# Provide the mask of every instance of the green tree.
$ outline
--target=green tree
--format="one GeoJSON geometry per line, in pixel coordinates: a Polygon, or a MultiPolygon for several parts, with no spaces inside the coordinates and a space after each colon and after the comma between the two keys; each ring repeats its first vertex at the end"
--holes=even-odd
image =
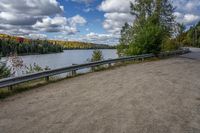
{"type": "Polygon", "coordinates": [[[104,59],[103,55],[101,50],[94,50],[92,55],[91,62],[100,61],[104,59]]]}
{"type": "Polygon", "coordinates": [[[11,75],[11,71],[6,65],[6,63],[1,62],[1,56],[0,59],[0,79],[9,77],[11,75]]]}
{"type": "Polygon", "coordinates": [[[133,26],[126,26],[127,24],[124,26],[121,33],[120,46],[118,46],[118,54],[131,55],[147,53],[152,53],[156,54],[160,52],[163,44],[165,42],[166,38],[171,38],[174,33],[175,25],[175,18],[173,14],[174,10],[174,9],[170,0],[135,0],[135,4],[131,3],[131,12],[135,17],[135,19],[133,23],[133,26]],[[129,46],[124,47],[125,44],[129,46]]]}
{"type": "Polygon", "coordinates": [[[183,46],[184,34],[184,32],[186,28],[184,24],[182,24],[178,23],[177,26],[177,34],[176,41],[178,42],[179,46],[183,46]]]}

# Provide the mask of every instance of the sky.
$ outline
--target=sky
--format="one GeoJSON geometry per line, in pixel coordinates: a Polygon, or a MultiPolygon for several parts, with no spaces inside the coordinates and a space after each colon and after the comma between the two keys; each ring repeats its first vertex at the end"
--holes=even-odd
{"type": "MultiPolygon", "coordinates": [[[[132,24],[134,20],[134,16],[130,15],[130,2],[134,2],[134,0],[0,0],[0,33],[3,33],[31,38],[36,39],[49,39],[60,40],[77,41],[90,42],[94,43],[103,44],[116,45],[120,37],[120,31],[125,22],[132,24]]],[[[200,0],[173,0],[173,4],[175,8],[175,12],[176,20],[180,23],[182,23],[189,27],[196,24],[200,19],[200,0]]]]}

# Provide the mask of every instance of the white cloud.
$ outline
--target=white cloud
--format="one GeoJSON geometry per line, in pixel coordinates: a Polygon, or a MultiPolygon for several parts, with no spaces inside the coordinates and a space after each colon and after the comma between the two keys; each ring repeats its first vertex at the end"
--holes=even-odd
{"type": "Polygon", "coordinates": [[[51,15],[55,14],[60,13],[64,10],[64,7],[59,4],[56,0],[1,0],[0,3],[0,11],[3,12],[9,12],[17,14],[35,15],[51,15]]]}
{"type": "Polygon", "coordinates": [[[71,18],[69,18],[69,22],[71,26],[76,27],[78,25],[83,25],[87,23],[86,19],[79,15],[77,15],[71,18]]]}
{"type": "Polygon", "coordinates": [[[192,14],[183,14],[179,12],[175,12],[174,15],[175,15],[178,22],[183,23],[188,25],[193,24],[198,20],[199,20],[200,17],[196,15],[192,14]]]}
{"type": "Polygon", "coordinates": [[[41,21],[37,21],[35,25],[33,26],[36,28],[42,28],[53,27],[57,27],[61,25],[65,25],[67,21],[67,19],[65,17],[57,16],[53,18],[47,17],[43,18],[41,21]]]}
{"type": "Polygon", "coordinates": [[[134,0],[104,0],[99,7],[99,10],[106,12],[116,12],[123,13],[121,12],[126,13],[130,13],[130,2],[134,2],[134,0]]]}
{"type": "Polygon", "coordinates": [[[14,35],[21,35],[34,34],[42,32],[63,32],[69,34],[73,34],[77,32],[78,32],[77,27],[77,26],[81,26],[85,24],[86,20],[82,17],[79,15],[73,16],[75,17],[67,18],[60,15],[64,12],[64,7],[60,5],[60,3],[56,0],[1,0],[0,3],[0,32],[1,32],[14,35]]]}
{"type": "Polygon", "coordinates": [[[119,35],[109,34],[102,34],[91,32],[90,33],[85,35],[86,36],[82,36],[81,40],[86,42],[90,42],[99,44],[103,44],[114,45],[118,44],[119,35]]]}
{"type": "Polygon", "coordinates": [[[53,38],[56,39],[63,40],[74,41],[89,42],[89,43],[102,44],[114,45],[118,44],[119,35],[109,34],[102,34],[91,32],[85,35],[68,36],[67,36],[64,34],[58,35],[53,38]]]}
{"type": "Polygon", "coordinates": [[[200,19],[200,13],[199,15],[200,7],[200,1],[198,0],[174,0],[173,3],[173,4],[176,8],[175,17],[176,15],[177,19],[178,22],[186,24],[188,26],[196,24],[200,19]]]}
{"type": "Polygon", "coordinates": [[[126,22],[130,24],[132,24],[134,20],[134,15],[133,17],[130,13],[130,2],[134,2],[134,0],[125,0],[127,1],[121,0],[104,0],[98,8],[101,11],[105,12],[104,16],[105,18],[103,25],[104,29],[105,29],[109,32],[115,34],[119,34],[122,27],[126,22]]]}
{"type": "Polygon", "coordinates": [[[185,23],[189,23],[188,24],[196,21],[199,20],[199,16],[198,16],[191,14],[185,14],[184,17],[183,21],[184,19],[185,23]]]}
{"type": "Polygon", "coordinates": [[[42,40],[47,39],[47,35],[43,34],[29,34],[28,36],[24,36],[31,39],[44,39],[42,40]]]}
{"type": "Polygon", "coordinates": [[[76,34],[74,33],[78,32],[77,27],[79,25],[83,25],[87,22],[84,18],[79,15],[77,15],[71,18],[68,18],[57,15],[58,16],[52,17],[54,18],[48,17],[46,17],[41,20],[42,21],[37,21],[37,22],[34,26],[33,24],[33,28],[35,28],[41,31],[46,32],[64,32],[68,34],[76,34]]]}

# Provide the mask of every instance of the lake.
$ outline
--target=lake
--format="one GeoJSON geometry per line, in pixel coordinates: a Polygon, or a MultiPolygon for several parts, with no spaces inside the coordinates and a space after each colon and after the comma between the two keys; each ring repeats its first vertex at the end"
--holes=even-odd
{"type": "MultiPolygon", "coordinates": [[[[44,68],[45,67],[47,66],[51,68],[51,69],[60,68],[68,66],[70,66],[73,64],[80,64],[89,62],[87,60],[91,58],[92,56],[93,50],[64,50],[64,52],[60,53],[52,54],[34,55],[19,56],[22,58],[24,65],[30,66],[28,65],[33,64],[35,63],[44,68]]],[[[102,50],[101,50],[103,54],[105,60],[106,59],[116,58],[118,57],[117,52],[115,49],[104,49],[102,50]]],[[[6,58],[2,58],[2,60],[6,60],[6,58]]]]}

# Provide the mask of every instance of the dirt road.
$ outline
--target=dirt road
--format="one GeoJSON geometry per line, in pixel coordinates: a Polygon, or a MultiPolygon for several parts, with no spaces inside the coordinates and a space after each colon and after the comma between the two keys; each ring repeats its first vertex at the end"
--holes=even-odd
{"type": "Polygon", "coordinates": [[[183,58],[173,58],[165,60],[121,67],[111,70],[89,74],[71,79],[66,80],[55,83],[14,96],[0,102],[0,133],[200,133],[200,61],[183,58]]]}

